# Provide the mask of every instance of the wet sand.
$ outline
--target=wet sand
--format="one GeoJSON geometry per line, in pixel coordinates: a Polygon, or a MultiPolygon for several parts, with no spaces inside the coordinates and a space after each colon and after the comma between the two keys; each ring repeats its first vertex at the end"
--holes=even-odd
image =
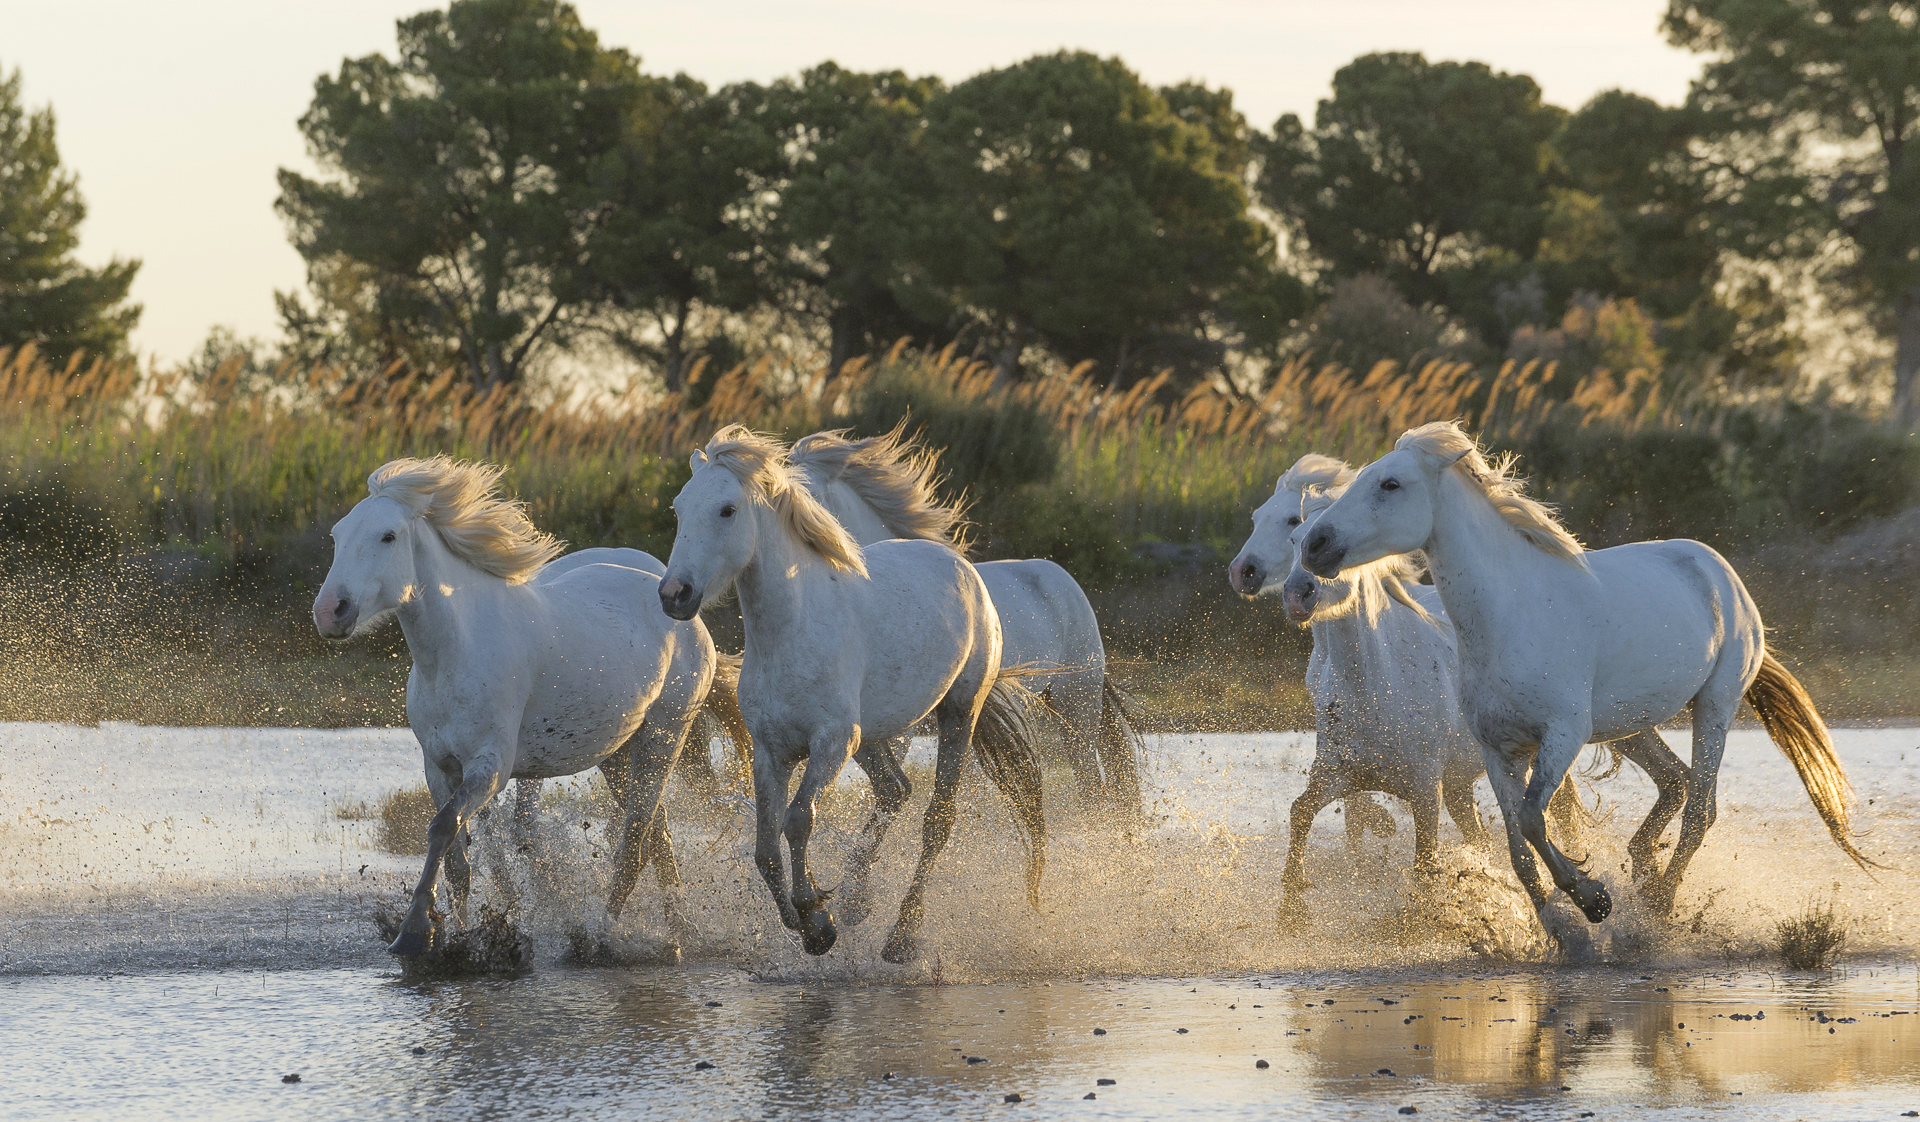
{"type": "MultiPolygon", "coordinates": [[[[373,1116],[972,1117],[1006,1109],[1105,1117],[1396,1117],[1404,1106],[1424,1114],[1542,1118],[1731,1112],[1757,1118],[1890,1118],[1920,1107],[1920,945],[1913,928],[1920,731],[1843,729],[1835,735],[1860,796],[1865,849],[1891,867],[1868,880],[1833,849],[1780,756],[1754,731],[1735,733],[1716,826],[1669,924],[1638,911],[1618,846],[1652,795],[1632,770],[1597,785],[1601,820],[1581,846],[1621,903],[1578,964],[1554,961],[1500,855],[1465,847],[1450,830],[1439,871],[1411,873],[1411,824],[1349,852],[1337,814],[1323,814],[1311,841],[1314,925],[1298,938],[1274,930],[1282,818],[1311,753],[1310,735],[1156,737],[1151,783],[1158,826],[1135,847],[1057,804],[1041,915],[1025,909],[1005,809],[977,776],[929,898],[928,957],[900,968],[877,957],[920,832],[911,814],[887,842],[878,913],[817,960],[780,927],[749,864],[740,808],[673,796],[694,936],[679,967],[580,968],[563,962],[566,929],[597,918],[605,882],[604,812],[585,781],[550,785],[539,857],[507,866],[538,902],[516,914],[539,948],[529,977],[404,984],[367,918],[416,876],[418,859],[378,851],[372,822],[340,813],[419,779],[419,755],[405,729],[333,732],[0,725],[0,1113],[10,1118],[373,1116]],[[1840,969],[1795,974],[1777,965],[1772,925],[1813,901],[1833,903],[1850,934],[1840,969]]],[[[647,877],[615,935],[636,963],[660,947],[659,895],[647,877]]],[[[864,796],[855,782],[821,834],[826,868],[844,848],[864,796]]],[[[502,900],[482,862],[481,898],[502,900]]]]}

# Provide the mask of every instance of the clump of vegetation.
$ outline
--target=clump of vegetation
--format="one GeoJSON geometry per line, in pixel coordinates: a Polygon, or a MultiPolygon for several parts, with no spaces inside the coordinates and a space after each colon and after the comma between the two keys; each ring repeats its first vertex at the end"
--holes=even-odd
{"type": "Polygon", "coordinates": [[[378,823],[376,841],[380,848],[392,853],[406,855],[424,855],[427,851],[427,828],[436,811],[431,793],[423,783],[391,791],[381,798],[377,808],[378,823]]]}
{"type": "Polygon", "coordinates": [[[1779,921],[1776,926],[1776,935],[1780,956],[1789,968],[1797,970],[1814,970],[1828,967],[1847,939],[1844,921],[1831,900],[1821,903],[1808,903],[1800,915],[1779,921]]]}

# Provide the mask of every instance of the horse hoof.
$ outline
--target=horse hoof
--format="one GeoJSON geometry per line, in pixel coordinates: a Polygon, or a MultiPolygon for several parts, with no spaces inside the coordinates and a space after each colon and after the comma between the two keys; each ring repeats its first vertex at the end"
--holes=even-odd
{"type": "Polygon", "coordinates": [[[895,932],[888,937],[881,956],[883,960],[894,965],[907,965],[919,957],[920,947],[918,938],[912,935],[905,935],[895,932]]]}
{"type": "Polygon", "coordinates": [[[428,949],[428,937],[425,933],[401,932],[388,947],[389,953],[398,956],[415,957],[425,954],[428,949]]]}
{"type": "Polygon", "coordinates": [[[810,914],[810,922],[802,931],[804,949],[815,957],[827,954],[837,942],[837,931],[830,915],[823,911],[817,911],[810,914]]]}
{"type": "Polygon", "coordinates": [[[1597,924],[1603,921],[1610,915],[1613,906],[1610,895],[1604,888],[1596,886],[1596,895],[1588,901],[1583,902],[1575,900],[1590,923],[1597,924]]]}

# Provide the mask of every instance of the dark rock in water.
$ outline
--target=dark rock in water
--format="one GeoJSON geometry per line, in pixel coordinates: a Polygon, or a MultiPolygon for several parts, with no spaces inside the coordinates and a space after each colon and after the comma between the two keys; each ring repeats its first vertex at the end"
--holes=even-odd
{"type": "Polygon", "coordinates": [[[982,1064],[988,1062],[986,1058],[981,1057],[965,1056],[965,1060],[968,1065],[982,1064]]]}
{"type": "Polygon", "coordinates": [[[1177,1034],[1186,1034],[1190,1031],[1185,1028],[1180,1028],[1175,1030],[1177,1034]]]}
{"type": "Polygon", "coordinates": [[[284,1084],[299,1084],[302,1080],[300,1074],[296,1073],[282,1075],[281,1082],[284,1084]]]}
{"type": "Polygon", "coordinates": [[[1097,1027],[1092,1030],[1092,1035],[1099,1036],[1108,1034],[1104,1028],[1097,1028],[1097,1027]]]}
{"type": "Polygon", "coordinates": [[[1023,1101],[1022,1096],[1017,1093],[1011,1093],[1004,1096],[1003,1101],[1007,1103],[1019,1103],[1023,1101]]]}
{"type": "Polygon", "coordinates": [[[1417,1114],[1419,1112],[1416,1106],[1409,1105],[1399,1108],[1398,1113],[1405,1115],[1417,1114]]]}
{"type": "Polygon", "coordinates": [[[1257,1069],[1266,1070],[1271,1066],[1268,1061],[1264,1059],[1257,1060],[1255,1065],[1257,1069]]]}
{"type": "Polygon", "coordinates": [[[1109,1086],[1116,1085],[1117,1080],[1110,1078],[1100,1078],[1096,1079],[1096,1086],[1109,1086]]]}
{"type": "Polygon", "coordinates": [[[721,1007],[722,1003],[717,1001],[709,1001],[705,1003],[705,1007],[710,1008],[716,1008],[721,1007]]]}
{"type": "Polygon", "coordinates": [[[419,1056],[423,1056],[427,1054],[427,1050],[422,1046],[416,1046],[411,1049],[413,1055],[419,1056]]]}
{"type": "Polygon", "coordinates": [[[694,1066],[694,1070],[699,1071],[712,1070],[716,1065],[705,1060],[697,1062],[694,1066]]]}
{"type": "Polygon", "coordinates": [[[1382,1067],[1384,1068],[1377,1069],[1375,1073],[1377,1075],[1393,1077],[1396,1074],[1389,1068],[1382,1067]]]}
{"type": "Polygon", "coordinates": [[[882,1080],[891,1081],[894,1077],[894,1072],[888,1071],[883,1074],[882,1080]]]}
{"type": "Polygon", "coordinates": [[[1083,1100],[1096,1100],[1098,1096],[1094,1093],[1089,1091],[1083,1098],[1083,1100]]]}
{"type": "MultiPolygon", "coordinates": [[[[426,954],[398,957],[404,981],[501,974],[518,975],[531,971],[534,955],[533,938],[513,924],[508,914],[482,904],[478,924],[467,930],[452,932],[436,931],[426,954]]],[[[392,908],[380,908],[371,915],[384,941],[397,937],[404,913],[392,908]]]]}

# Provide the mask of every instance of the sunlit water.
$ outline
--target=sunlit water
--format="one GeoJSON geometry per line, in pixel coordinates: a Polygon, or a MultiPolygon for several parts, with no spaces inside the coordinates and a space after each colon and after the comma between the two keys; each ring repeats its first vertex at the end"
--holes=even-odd
{"type": "MultiPolygon", "coordinates": [[[[1920,1107],[1920,993],[1914,925],[1920,730],[1837,730],[1878,881],[1859,873],[1829,842],[1789,767],[1758,730],[1735,732],[1723,774],[1721,814],[1668,925],[1637,909],[1619,847],[1652,798],[1633,768],[1586,789],[1603,818],[1577,846],[1621,902],[1582,964],[1555,961],[1498,854],[1466,848],[1449,826],[1441,871],[1410,873],[1411,822],[1349,854],[1338,813],[1323,813],[1312,839],[1313,928],[1296,938],[1274,930],[1284,810],[1303,784],[1310,734],[1153,737],[1154,830],[1132,847],[1056,798],[1042,915],[1026,909],[1008,814],[977,774],[929,896],[926,957],[900,968],[877,956],[919,842],[916,813],[895,828],[876,876],[888,886],[874,917],[817,960],[781,928],[749,863],[750,833],[738,806],[710,807],[677,792],[675,833],[697,934],[682,966],[587,970],[562,962],[566,928],[598,919],[606,869],[604,810],[585,781],[549,784],[539,859],[514,858],[516,915],[540,948],[530,977],[403,984],[367,916],[418,874],[418,859],[382,852],[363,808],[420,779],[418,752],[405,729],[338,732],[3,725],[0,744],[0,1116],[15,1117],[365,1117],[386,1115],[751,1117],[980,1115],[1006,1109],[1091,1117],[1389,1117],[1397,1112],[1551,1118],[1730,1111],[1745,1117],[1886,1118],[1920,1107]],[[1774,923],[1815,903],[1833,903],[1850,934],[1840,970],[1788,973],[1773,954],[1774,923]]],[[[659,894],[646,877],[616,936],[637,962],[660,944],[659,894]]],[[[864,793],[849,780],[817,846],[823,880],[833,883],[864,793]]],[[[477,897],[507,902],[483,856],[477,897]]]]}

